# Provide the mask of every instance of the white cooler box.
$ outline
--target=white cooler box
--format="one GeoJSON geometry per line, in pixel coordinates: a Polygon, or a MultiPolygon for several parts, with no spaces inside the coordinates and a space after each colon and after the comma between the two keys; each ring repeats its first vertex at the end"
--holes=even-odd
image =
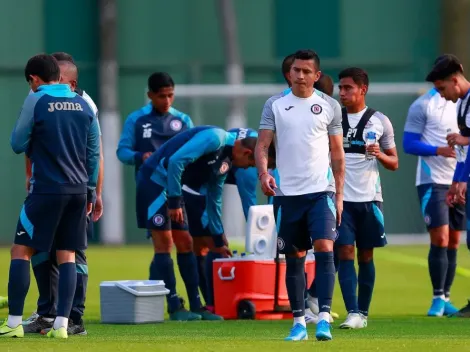
{"type": "Polygon", "coordinates": [[[165,297],[170,291],[166,289],[163,281],[145,280],[128,280],[124,281],[105,281],[100,283],[100,297],[101,319],[101,323],[122,324],[134,324],[163,322],[164,318],[164,303],[165,297]]]}

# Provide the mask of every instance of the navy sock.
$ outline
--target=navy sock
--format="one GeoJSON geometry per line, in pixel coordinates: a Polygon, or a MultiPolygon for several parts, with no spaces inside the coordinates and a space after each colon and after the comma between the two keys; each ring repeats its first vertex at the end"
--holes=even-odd
{"type": "Polygon", "coordinates": [[[305,315],[304,291],[306,286],[305,279],[305,256],[301,258],[286,257],[286,286],[290,304],[292,311],[294,317],[300,317],[305,315]]]}
{"type": "Polygon", "coordinates": [[[77,281],[77,271],[75,263],[64,263],[59,266],[59,290],[57,310],[57,316],[69,318],[72,307],[77,281]]]}
{"type": "Polygon", "coordinates": [[[76,261],[77,275],[76,273],[77,283],[73,303],[72,310],[70,315],[70,319],[76,324],[80,323],[84,314],[87,287],[88,279],[88,268],[85,253],[82,251],[76,251],[76,261]]]}
{"type": "Polygon", "coordinates": [[[205,302],[206,302],[207,305],[207,283],[205,269],[205,264],[206,256],[196,256],[197,264],[199,279],[199,287],[205,302]]]}
{"type": "Polygon", "coordinates": [[[160,280],[164,281],[166,287],[170,292],[167,296],[168,309],[169,313],[171,313],[179,309],[181,305],[179,298],[176,291],[176,279],[174,271],[173,261],[169,253],[156,253],[150,267],[150,280],[160,280]]]}
{"type": "Polygon", "coordinates": [[[57,297],[58,269],[55,265],[54,269],[50,260],[50,252],[39,252],[32,256],[31,263],[36,281],[39,295],[37,303],[37,314],[44,317],[54,317],[56,313],[55,309],[55,305],[57,297]]]}
{"type": "Polygon", "coordinates": [[[438,247],[431,244],[429,253],[428,258],[428,262],[429,272],[433,288],[433,296],[439,296],[444,294],[444,287],[448,268],[447,247],[438,247]]]}
{"type": "Polygon", "coordinates": [[[453,283],[456,271],[457,263],[457,249],[447,249],[448,268],[447,270],[445,282],[444,287],[444,293],[447,299],[450,297],[450,292],[452,284],[453,283]]]}
{"type": "Polygon", "coordinates": [[[213,277],[213,272],[212,270],[213,266],[213,262],[214,260],[222,257],[220,254],[216,253],[210,251],[207,255],[206,258],[205,269],[207,285],[207,293],[206,291],[207,297],[206,304],[209,306],[214,306],[214,298],[213,277]]]}
{"type": "Polygon", "coordinates": [[[177,253],[177,261],[180,273],[185,285],[189,301],[191,311],[199,311],[202,306],[200,299],[198,285],[199,287],[199,279],[197,267],[197,263],[196,258],[193,252],[187,253],[177,253]]]}
{"type": "Polygon", "coordinates": [[[358,286],[358,309],[361,314],[368,316],[369,309],[372,297],[375,281],[375,266],[373,260],[366,263],[359,263],[358,286]]]}
{"type": "Polygon", "coordinates": [[[307,291],[308,291],[308,294],[312,297],[317,297],[317,292],[316,279],[314,279],[311,284],[307,291]]]}
{"type": "Polygon", "coordinates": [[[338,277],[341,289],[344,302],[348,313],[357,313],[358,309],[358,301],[356,292],[357,288],[358,281],[356,271],[354,264],[354,260],[341,260],[339,266],[338,277]]]}
{"type": "Polygon", "coordinates": [[[331,308],[333,294],[335,281],[335,274],[334,255],[332,251],[330,252],[319,252],[315,253],[316,265],[317,270],[316,274],[317,288],[318,298],[319,312],[330,312],[331,308]]]}
{"type": "Polygon", "coordinates": [[[9,314],[16,316],[22,316],[24,307],[25,299],[27,295],[29,289],[30,283],[30,262],[25,260],[19,259],[15,259],[11,261],[9,274],[8,293],[9,314]]]}

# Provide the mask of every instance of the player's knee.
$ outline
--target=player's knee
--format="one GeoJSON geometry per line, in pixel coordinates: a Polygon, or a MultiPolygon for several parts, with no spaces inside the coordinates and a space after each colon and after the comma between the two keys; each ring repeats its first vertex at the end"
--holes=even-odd
{"type": "Polygon", "coordinates": [[[14,244],[11,248],[10,252],[12,260],[17,259],[25,260],[29,261],[34,253],[34,251],[32,248],[21,245],[14,244]]]}
{"type": "Polygon", "coordinates": [[[316,252],[331,252],[333,251],[334,243],[332,240],[326,239],[320,239],[314,241],[313,245],[316,252]]]}
{"type": "Polygon", "coordinates": [[[57,250],[57,261],[59,265],[66,263],[75,263],[75,251],[65,250],[57,250]]]}
{"type": "Polygon", "coordinates": [[[206,256],[209,250],[209,246],[208,245],[205,237],[194,237],[193,240],[193,252],[194,252],[196,256],[206,256]]]}
{"type": "Polygon", "coordinates": [[[173,240],[175,244],[178,253],[185,253],[192,252],[193,250],[193,240],[188,231],[177,230],[173,230],[173,240]]]}
{"type": "Polygon", "coordinates": [[[171,231],[156,231],[152,230],[151,233],[155,253],[170,253],[173,246],[173,242],[172,235],[171,231]]]}
{"type": "Polygon", "coordinates": [[[449,239],[448,248],[451,249],[456,249],[459,247],[460,241],[460,231],[456,231],[452,230],[449,233],[449,239]]]}
{"type": "Polygon", "coordinates": [[[358,259],[358,263],[368,263],[373,260],[373,249],[358,249],[357,257],[358,259]]]}
{"type": "Polygon", "coordinates": [[[431,239],[431,243],[435,246],[440,247],[447,247],[449,244],[449,234],[448,225],[446,225],[435,228],[429,230],[431,239]]]}
{"type": "Polygon", "coordinates": [[[288,258],[301,258],[305,257],[307,252],[305,251],[294,251],[287,253],[284,255],[288,258]]]}
{"type": "Polygon", "coordinates": [[[337,253],[340,260],[354,260],[355,258],[355,246],[353,245],[343,245],[337,247],[337,253]]]}

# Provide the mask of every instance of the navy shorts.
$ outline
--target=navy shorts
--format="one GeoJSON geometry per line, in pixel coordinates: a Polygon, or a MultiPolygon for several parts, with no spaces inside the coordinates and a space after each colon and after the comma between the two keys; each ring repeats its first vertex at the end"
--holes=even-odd
{"type": "Polygon", "coordinates": [[[439,227],[447,224],[451,230],[465,230],[466,226],[465,205],[456,205],[453,207],[448,207],[446,203],[446,195],[450,187],[449,185],[431,184],[424,184],[417,187],[421,207],[421,211],[423,218],[428,230],[430,229],[439,227]]]}
{"type": "Polygon", "coordinates": [[[188,219],[189,231],[192,237],[201,237],[212,236],[208,228],[208,217],[206,209],[206,197],[203,195],[199,195],[193,194],[183,190],[183,195],[188,219]]]}
{"type": "Polygon", "coordinates": [[[343,201],[343,210],[341,224],[338,229],[339,233],[338,239],[336,240],[335,245],[355,245],[359,249],[370,249],[380,247],[384,247],[387,243],[384,228],[384,220],[382,206],[382,202],[375,201],[367,202],[351,202],[343,201]]]}
{"type": "Polygon", "coordinates": [[[136,208],[138,228],[144,228],[148,230],[164,231],[169,230],[188,230],[188,222],[184,202],[182,204],[184,220],[182,224],[171,221],[168,210],[169,210],[167,200],[165,188],[152,181],[144,179],[140,179],[137,184],[136,201],[136,208]]]}
{"type": "Polygon", "coordinates": [[[86,213],[87,207],[87,198],[86,194],[75,195],[55,194],[29,194],[26,199],[22,208],[17,226],[14,244],[27,246],[41,252],[49,252],[54,244],[56,249],[61,250],[85,250],[87,247],[87,217],[86,213]]]}
{"type": "Polygon", "coordinates": [[[312,248],[314,241],[321,239],[328,239],[333,241],[337,238],[335,197],[333,192],[319,192],[315,193],[295,196],[275,196],[273,202],[274,214],[276,221],[278,236],[277,241],[279,252],[283,254],[289,254],[299,251],[306,251],[312,248]]]}

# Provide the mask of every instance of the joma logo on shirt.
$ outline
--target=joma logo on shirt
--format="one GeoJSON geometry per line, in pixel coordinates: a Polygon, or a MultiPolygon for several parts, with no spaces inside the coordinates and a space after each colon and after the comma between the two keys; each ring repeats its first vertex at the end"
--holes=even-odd
{"type": "Polygon", "coordinates": [[[48,112],[60,111],[64,110],[69,111],[83,111],[83,108],[80,103],[66,102],[56,102],[54,103],[48,103],[49,107],[48,112]]]}

